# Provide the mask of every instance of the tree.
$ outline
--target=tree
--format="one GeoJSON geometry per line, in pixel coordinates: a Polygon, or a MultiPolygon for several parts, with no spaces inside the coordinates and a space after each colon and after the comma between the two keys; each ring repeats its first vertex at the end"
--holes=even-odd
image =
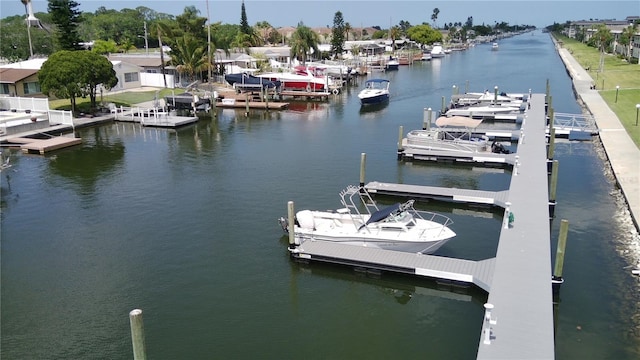
{"type": "Polygon", "coordinates": [[[38,73],[38,77],[43,93],[47,95],[52,94],[59,98],[69,98],[71,103],[72,111],[75,111],[77,96],[89,96],[91,101],[91,107],[95,108],[96,104],[95,102],[97,85],[101,85],[108,90],[117,84],[118,80],[113,69],[111,62],[103,56],[90,51],[74,51],[62,50],[51,55],[43,64],[38,73]]]}
{"type": "Polygon", "coordinates": [[[333,23],[331,41],[331,48],[330,53],[336,57],[340,57],[344,51],[344,47],[345,37],[344,38],[345,30],[345,25],[342,13],[339,11],[335,13],[333,23]]]}
{"type": "Polygon", "coordinates": [[[402,20],[401,20],[398,25],[400,29],[400,32],[402,36],[406,36],[408,31],[411,27],[411,25],[408,21],[402,20]]]}
{"type": "Polygon", "coordinates": [[[307,55],[312,49],[315,54],[319,53],[318,47],[319,39],[318,35],[300,21],[297,27],[291,38],[290,47],[291,47],[290,54],[292,58],[295,57],[301,60],[304,65],[306,63],[307,55]]]}
{"type": "Polygon", "coordinates": [[[437,28],[436,23],[436,21],[438,17],[440,10],[438,8],[434,8],[431,17],[431,21],[432,19],[434,26],[432,27],[437,28]]]}
{"type": "Polygon", "coordinates": [[[624,46],[627,50],[625,56],[628,62],[631,62],[631,49],[633,46],[633,40],[634,36],[637,31],[638,24],[634,23],[633,25],[630,25],[624,29],[621,35],[620,40],[620,44],[624,46]]]}
{"type": "Polygon", "coordinates": [[[344,34],[346,37],[346,41],[349,41],[349,33],[352,29],[352,27],[349,22],[348,22],[344,24],[344,34]]]}
{"type": "Polygon", "coordinates": [[[243,33],[247,35],[251,35],[252,31],[251,27],[249,25],[247,18],[244,0],[242,0],[241,10],[240,31],[243,33]]]}
{"type": "Polygon", "coordinates": [[[424,24],[412,27],[408,30],[407,34],[410,39],[420,44],[425,45],[430,45],[436,42],[442,42],[442,34],[438,31],[432,28],[428,25],[424,24]]]}
{"type": "Polygon", "coordinates": [[[118,46],[115,41],[111,40],[106,41],[102,40],[95,40],[92,48],[91,51],[95,52],[102,55],[118,52],[118,46]]]}
{"type": "Polygon", "coordinates": [[[48,0],[48,10],[51,15],[53,23],[56,25],[55,32],[55,36],[57,44],[57,48],[61,50],[80,50],[80,38],[78,34],[78,28],[81,22],[81,13],[78,9],[79,4],[72,0],[48,0]]]}
{"type": "Polygon", "coordinates": [[[174,65],[180,74],[186,74],[189,82],[195,80],[197,74],[207,69],[207,57],[206,48],[201,45],[198,41],[188,34],[186,34],[177,40],[174,47],[170,53],[171,57],[171,64],[174,65]]]}
{"type": "Polygon", "coordinates": [[[467,29],[471,29],[473,26],[473,17],[471,16],[469,16],[466,21],[464,27],[467,29]]]}
{"type": "Polygon", "coordinates": [[[398,26],[394,26],[390,28],[389,33],[389,37],[391,38],[392,44],[392,50],[395,51],[395,42],[400,36],[400,29],[398,26]]]}

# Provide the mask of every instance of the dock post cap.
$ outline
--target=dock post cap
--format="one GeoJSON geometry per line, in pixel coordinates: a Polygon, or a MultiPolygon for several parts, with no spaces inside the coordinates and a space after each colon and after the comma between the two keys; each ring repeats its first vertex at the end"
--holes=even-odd
{"type": "Polygon", "coordinates": [[[494,305],[490,303],[485,303],[484,306],[485,309],[490,310],[494,308],[494,305]]]}
{"type": "Polygon", "coordinates": [[[134,316],[140,315],[142,314],[142,310],[140,309],[135,309],[130,311],[129,315],[134,316]]]}

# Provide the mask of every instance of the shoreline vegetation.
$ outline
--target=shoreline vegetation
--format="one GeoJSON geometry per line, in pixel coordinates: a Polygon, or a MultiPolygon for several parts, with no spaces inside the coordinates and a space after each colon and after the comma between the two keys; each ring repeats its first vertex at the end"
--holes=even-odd
{"type": "Polygon", "coordinates": [[[595,88],[609,107],[616,115],[638,148],[640,148],[640,125],[636,126],[636,119],[638,112],[635,105],[640,103],[640,64],[631,64],[619,57],[611,54],[604,54],[602,70],[599,67],[601,56],[600,52],[596,49],[578,41],[557,33],[552,34],[561,44],[588,73],[594,82],[595,88]]]}

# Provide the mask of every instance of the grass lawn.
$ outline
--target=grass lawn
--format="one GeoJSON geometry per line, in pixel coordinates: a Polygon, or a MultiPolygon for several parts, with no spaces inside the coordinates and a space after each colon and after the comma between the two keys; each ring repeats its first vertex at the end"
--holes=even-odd
{"type": "MultiPolygon", "coordinates": [[[[123,106],[128,107],[138,103],[154,100],[156,96],[156,92],[159,99],[169,95],[184,93],[184,89],[162,89],[158,91],[154,90],[146,91],[132,91],[103,95],[102,100],[106,103],[114,103],[118,106],[123,106]]],[[[62,110],[71,110],[70,99],[58,99],[56,100],[50,100],[49,104],[51,109],[62,110]]],[[[90,112],[90,102],[89,98],[76,98],[76,112],[90,112]]],[[[101,100],[100,95],[98,95],[96,100],[99,106],[101,100]]]]}
{"type": "Polygon", "coordinates": [[[600,54],[597,49],[572,39],[554,33],[558,40],[562,41],[564,46],[588,73],[594,81],[597,90],[608,105],[617,116],[637,146],[640,148],[640,124],[636,126],[636,118],[638,114],[635,104],[640,104],[640,64],[630,64],[614,55],[605,54],[603,70],[599,72],[600,54]]]}

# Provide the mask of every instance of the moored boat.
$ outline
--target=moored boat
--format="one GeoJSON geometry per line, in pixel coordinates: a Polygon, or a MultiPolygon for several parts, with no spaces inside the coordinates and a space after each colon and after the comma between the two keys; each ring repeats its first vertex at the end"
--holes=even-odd
{"type": "Polygon", "coordinates": [[[450,218],[440,214],[416,210],[413,205],[415,200],[410,200],[402,204],[396,204],[380,209],[365,188],[352,185],[340,192],[341,202],[344,207],[333,211],[321,211],[303,210],[296,212],[294,224],[288,224],[287,220],[283,218],[278,219],[285,232],[293,231],[296,245],[300,245],[307,241],[321,241],[334,242],[354,246],[364,246],[413,253],[430,254],[436,251],[456,235],[449,227],[453,222],[450,218]]]}

